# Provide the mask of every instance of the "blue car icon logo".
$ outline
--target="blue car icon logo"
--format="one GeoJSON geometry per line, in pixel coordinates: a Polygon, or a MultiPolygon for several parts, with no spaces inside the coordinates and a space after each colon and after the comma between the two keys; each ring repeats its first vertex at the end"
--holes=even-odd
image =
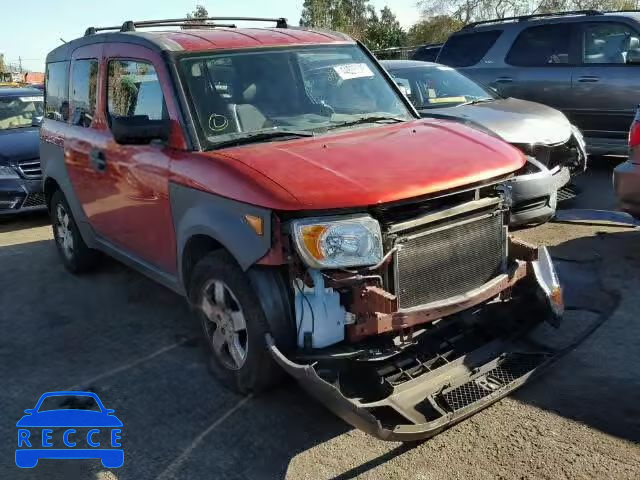
{"type": "Polygon", "coordinates": [[[114,410],[105,408],[98,396],[94,392],[73,391],[47,392],[41,396],[34,408],[25,410],[25,415],[17,422],[18,432],[18,447],[15,452],[15,464],[21,468],[34,468],[40,459],[100,459],[104,468],[120,468],[124,462],[124,454],[120,443],[122,422],[114,415],[114,410]]]}

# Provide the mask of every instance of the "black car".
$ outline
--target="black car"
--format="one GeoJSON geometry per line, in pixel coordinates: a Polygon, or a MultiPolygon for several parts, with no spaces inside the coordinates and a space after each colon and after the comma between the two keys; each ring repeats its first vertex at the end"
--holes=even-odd
{"type": "Polygon", "coordinates": [[[430,44],[426,45],[423,45],[415,49],[413,53],[410,55],[409,59],[412,60],[430,62],[435,62],[436,59],[443,45],[444,44],[430,44]]]}
{"type": "Polygon", "coordinates": [[[39,152],[39,131],[44,112],[43,96],[41,91],[31,88],[0,88],[0,217],[21,212],[46,208],[42,188],[39,152]]]}

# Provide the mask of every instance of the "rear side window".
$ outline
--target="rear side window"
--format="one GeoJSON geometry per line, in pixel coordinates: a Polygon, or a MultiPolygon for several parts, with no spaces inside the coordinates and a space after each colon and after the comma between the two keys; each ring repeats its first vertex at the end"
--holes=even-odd
{"type": "Polygon", "coordinates": [[[438,55],[437,62],[456,67],[465,67],[477,64],[486,54],[495,43],[503,31],[497,30],[491,30],[482,32],[454,35],[449,38],[438,55]]]}
{"type": "Polygon", "coordinates": [[[71,116],[71,123],[76,126],[89,127],[92,122],[96,107],[97,91],[98,60],[78,60],[73,63],[71,78],[71,94],[70,98],[71,116]]]}
{"type": "Polygon", "coordinates": [[[635,31],[625,24],[610,22],[601,22],[590,24],[584,26],[582,61],[589,64],[625,64],[630,52],[638,57],[638,53],[640,53],[640,36],[635,31]]]}
{"type": "Polygon", "coordinates": [[[126,60],[109,61],[108,70],[108,110],[109,116],[123,117],[140,116],[145,116],[152,120],[168,119],[167,111],[160,83],[155,69],[152,64],[146,62],[126,60]]]}
{"type": "Polygon", "coordinates": [[[546,66],[556,64],[569,64],[569,60],[571,40],[571,26],[564,24],[553,24],[540,26],[530,27],[521,32],[512,46],[506,58],[506,62],[515,66],[546,66]]]}
{"type": "Polygon", "coordinates": [[[69,118],[69,62],[56,62],[52,63],[48,63],[46,69],[45,104],[45,112],[46,118],[54,120],[67,122],[69,118]]]}

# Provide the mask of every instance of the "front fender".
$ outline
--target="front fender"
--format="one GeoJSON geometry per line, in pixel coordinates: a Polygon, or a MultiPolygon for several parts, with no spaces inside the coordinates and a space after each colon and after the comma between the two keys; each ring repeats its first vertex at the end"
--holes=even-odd
{"type": "Polygon", "coordinates": [[[169,189],[171,209],[176,235],[179,272],[182,272],[182,259],[185,247],[189,239],[196,235],[205,235],[219,242],[235,259],[241,267],[245,271],[265,255],[271,247],[272,218],[270,210],[243,203],[171,182],[169,189]],[[252,215],[261,218],[264,226],[262,235],[258,235],[245,220],[245,215],[252,215]]]}

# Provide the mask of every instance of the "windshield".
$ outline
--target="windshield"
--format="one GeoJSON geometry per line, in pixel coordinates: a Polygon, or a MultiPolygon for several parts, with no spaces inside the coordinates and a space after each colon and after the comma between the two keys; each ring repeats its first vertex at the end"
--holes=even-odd
{"type": "Polygon", "coordinates": [[[215,148],[217,144],[226,145],[231,140],[242,136],[261,140],[270,136],[255,133],[277,132],[280,139],[287,139],[280,134],[288,131],[312,134],[355,125],[369,126],[390,121],[410,120],[414,117],[371,60],[355,45],[251,51],[184,58],[179,64],[206,148],[215,148]]]}
{"type": "Polygon", "coordinates": [[[26,96],[10,96],[0,97],[0,130],[38,126],[42,120],[44,109],[42,96],[26,96]]]}
{"type": "Polygon", "coordinates": [[[390,73],[405,94],[418,109],[447,107],[482,100],[491,100],[497,98],[496,94],[476,83],[472,80],[449,67],[443,66],[429,66],[400,69],[390,69],[390,73]]]}

